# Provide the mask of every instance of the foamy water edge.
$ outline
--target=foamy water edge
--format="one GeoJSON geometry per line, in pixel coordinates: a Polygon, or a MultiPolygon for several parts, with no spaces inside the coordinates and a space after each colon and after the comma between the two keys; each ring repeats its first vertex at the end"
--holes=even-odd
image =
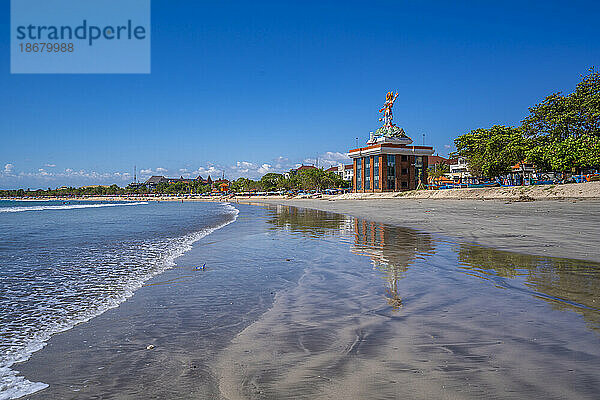
{"type": "Polygon", "coordinates": [[[90,204],[69,204],[55,205],[33,206],[24,206],[10,207],[0,208],[0,213],[4,212],[7,213],[17,212],[32,211],[57,210],[79,209],[90,208],[112,207],[119,206],[123,206],[142,205],[149,204],[146,202],[129,202],[127,203],[112,203],[90,204]]]}
{"type": "MultiPolygon", "coordinates": [[[[44,348],[52,335],[66,331],[81,323],[86,322],[93,318],[98,316],[111,309],[117,307],[131,297],[147,281],[175,265],[175,260],[190,250],[193,244],[211,233],[236,221],[239,211],[229,203],[221,203],[231,216],[231,220],[214,227],[205,228],[197,232],[191,233],[180,238],[182,242],[179,246],[171,250],[170,254],[166,257],[158,269],[140,277],[134,282],[126,290],[119,298],[105,304],[100,308],[93,310],[79,318],[74,319],[52,327],[40,333],[12,360],[6,365],[0,366],[0,400],[7,400],[16,399],[39,391],[50,386],[42,382],[32,382],[23,377],[18,375],[18,371],[10,368],[16,363],[27,361],[32,354],[44,348]]],[[[138,202],[134,203],[127,203],[96,205],[81,205],[86,207],[70,207],[73,208],[91,208],[88,206],[111,206],[148,204],[145,202],[138,202]]],[[[40,207],[55,207],[49,209],[66,209],[61,206],[36,206],[40,207]]]]}

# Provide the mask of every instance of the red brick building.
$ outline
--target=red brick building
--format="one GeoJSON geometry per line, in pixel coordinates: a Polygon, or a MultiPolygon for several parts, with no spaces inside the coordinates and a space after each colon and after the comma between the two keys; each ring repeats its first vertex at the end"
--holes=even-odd
{"type": "Polygon", "coordinates": [[[434,151],[433,147],[412,145],[412,140],[407,136],[394,137],[384,136],[376,137],[372,136],[366,147],[350,150],[348,156],[353,159],[354,172],[353,183],[353,191],[361,193],[372,192],[382,192],[412,190],[416,189],[420,184],[427,185],[428,156],[432,155],[434,151]]]}

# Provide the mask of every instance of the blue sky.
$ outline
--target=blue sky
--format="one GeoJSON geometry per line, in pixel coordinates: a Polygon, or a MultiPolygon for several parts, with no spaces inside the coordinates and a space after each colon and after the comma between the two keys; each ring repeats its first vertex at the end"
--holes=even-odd
{"type": "Polygon", "coordinates": [[[378,111],[389,89],[400,92],[394,111],[394,120],[419,144],[424,140],[444,156],[455,137],[473,129],[498,124],[517,125],[527,113],[527,108],[555,91],[570,92],[589,67],[600,64],[597,17],[600,13],[600,4],[591,1],[537,2],[358,1],[182,2],[152,0],[152,72],[148,75],[10,75],[9,1],[2,1],[0,25],[0,188],[7,188],[116,183],[122,186],[131,181],[134,164],[143,179],[151,174],[174,176],[217,175],[258,177],[267,171],[284,171],[299,163],[312,163],[319,156],[321,165],[342,162],[346,151],[355,146],[357,136],[363,144],[378,126],[378,111]]]}

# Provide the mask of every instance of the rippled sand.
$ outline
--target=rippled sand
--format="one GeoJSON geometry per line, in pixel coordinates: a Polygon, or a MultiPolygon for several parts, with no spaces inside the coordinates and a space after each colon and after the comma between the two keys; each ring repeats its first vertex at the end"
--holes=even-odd
{"type": "Polygon", "coordinates": [[[600,388],[600,266],[591,263],[510,253],[335,214],[280,206],[269,210],[241,205],[238,221],[207,237],[178,262],[178,267],[156,278],[123,305],[54,338],[47,347],[18,369],[29,378],[49,383],[51,387],[30,398],[101,398],[142,399],[155,398],[258,399],[537,398],[596,398],[600,388]],[[189,266],[207,261],[208,271],[197,274],[189,266]]]}

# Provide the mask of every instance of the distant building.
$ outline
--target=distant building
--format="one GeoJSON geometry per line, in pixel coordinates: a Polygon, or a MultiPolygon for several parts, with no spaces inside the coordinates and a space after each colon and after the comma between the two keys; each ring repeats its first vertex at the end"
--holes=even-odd
{"type": "Polygon", "coordinates": [[[183,178],[181,175],[180,178],[169,178],[162,176],[152,176],[142,184],[146,186],[146,187],[151,188],[156,188],[160,183],[171,184],[182,182],[183,183],[192,184],[196,182],[201,177],[195,178],[197,179],[183,178]]]}
{"type": "Polygon", "coordinates": [[[412,146],[412,139],[405,135],[397,137],[384,136],[376,137],[372,136],[366,146],[351,150],[348,155],[353,159],[353,192],[380,192],[414,190],[422,184],[427,184],[428,156],[433,155],[434,147],[426,146],[412,146]]]}
{"type": "Polygon", "coordinates": [[[428,157],[428,163],[429,167],[437,165],[444,164],[449,165],[448,161],[450,161],[448,159],[437,155],[431,155],[429,156],[428,157]]]}
{"type": "Polygon", "coordinates": [[[296,173],[301,173],[302,171],[318,169],[314,166],[310,165],[302,165],[296,169],[296,173]]]}
{"type": "Polygon", "coordinates": [[[204,185],[212,185],[213,182],[209,174],[206,180],[199,175],[195,180],[197,182],[199,182],[204,185]]]}
{"type": "Polygon", "coordinates": [[[318,169],[314,166],[310,165],[301,165],[301,166],[295,169],[292,169],[288,172],[284,174],[285,179],[289,179],[290,177],[300,173],[303,171],[314,169],[318,169]]]}
{"type": "Polygon", "coordinates": [[[183,178],[181,175],[180,178],[165,178],[167,179],[167,183],[171,184],[174,183],[183,182],[181,183],[186,183],[190,184],[195,182],[195,180],[193,179],[183,178]]]}
{"type": "Polygon", "coordinates": [[[383,192],[407,190],[413,190],[427,183],[428,156],[433,155],[434,151],[433,147],[412,145],[412,139],[406,135],[404,130],[393,123],[393,106],[398,94],[391,91],[386,94],[386,100],[383,107],[378,111],[383,114],[379,121],[383,121],[383,125],[370,135],[365,147],[350,150],[348,155],[353,161],[354,174],[352,187],[353,192],[383,192]]]}
{"type": "Polygon", "coordinates": [[[450,159],[448,160],[450,171],[449,176],[456,182],[466,183],[466,181],[470,181],[473,177],[469,171],[467,162],[466,158],[462,157],[450,159]]]}
{"type": "Polygon", "coordinates": [[[226,179],[222,178],[224,179],[218,179],[214,181],[212,185],[213,187],[213,192],[228,193],[229,191],[230,181],[226,179]]]}
{"type": "Polygon", "coordinates": [[[143,184],[149,188],[156,188],[157,185],[161,183],[166,183],[169,181],[163,176],[152,176],[143,184]]]}
{"type": "Polygon", "coordinates": [[[352,182],[354,169],[353,164],[346,165],[340,164],[337,166],[328,168],[326,171],[336,173],[341,178],[345,181],[352,182]]]}

